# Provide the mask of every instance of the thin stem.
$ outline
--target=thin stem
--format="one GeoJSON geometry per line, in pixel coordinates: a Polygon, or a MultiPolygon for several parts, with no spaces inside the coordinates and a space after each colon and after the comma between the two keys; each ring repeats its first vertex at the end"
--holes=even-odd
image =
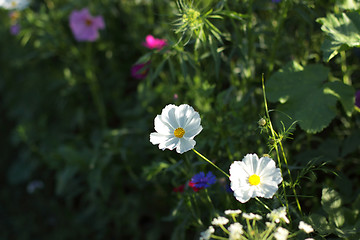
{"type": "Polygon", "coordinates": [[[287,159],[285,155],[283,147],[281,142],[280,140],[279,145],[283,154],[283,157],[285,164],[287,168],[288,174],[290,179],[291,187],[293,191],[295,199],[296,200],[297,206],[302,216],[302,211],[300,203],[296,192],[294,184],[292,178],[289,167],[288,166],[287,159]]]}
{"type": "Polygon", "coordinates": [[[212,234],[211,237],[211,238],[224,240],[228,240],[228,238],[217,236],[212,234]]]}
{"type": "Polygon", "coordinates": [[[340,51],[341,68],[343,76],[343,82],[348,85],[351,85],[351,81],[349,76],[348,71],[346,60],[346,52],[344,51],[340,51]]]}
{"type": "Polygon", "coordinates": [[[264,203],[257,197],[255,197],[255,201],[256,200],[265,208],[271,212],[272,210],[264,203]]]}
{"type": "MultiPolygon", "coordinates": [[[[266,95],[264,81],[264,75],[262,75],[262,85],[264,101],[266,115],[268,119],[268,122],[270,129],[273,141],[275,142],[274,146],[276,153],[278,161],[280,172],[281,170],[281,174],[283,177],[283,172],[281,166],[281,161],[279,152],[276,141],[276,134],[273,128],[269,113],[268,106],[266,98],[266,95]]],[[[289,209],[287,197],[286,192],[285,183],[286,182],[282,181],[282,186],[284,191],[284,195],[287,211],[289,214],[289,209]]],[[[289,216],[290,218],[290,213],[289,216]]]]}
{"type": "Polygon", "coordinates": [[[229,232],[223,225],[219,225],[222,230],[226,233],[229,234],[229,232]]]}
{"type": "Polygon", "coordinates": [[[192,149],[194,152],[207,162],[209,163],[221,172],[226,176],[229,178],[231,176],[226,173],[216,165],[204,156],[194,149],[192,149]]]}

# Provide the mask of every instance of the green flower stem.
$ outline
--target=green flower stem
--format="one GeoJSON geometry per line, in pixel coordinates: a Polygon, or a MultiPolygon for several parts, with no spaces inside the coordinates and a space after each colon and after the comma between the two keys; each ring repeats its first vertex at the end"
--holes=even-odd
{"type": "Polygon", "coordinates": [[[224,240],[228,240],[229,239],[224,237],[213,235],[212,233],[211,238],[224,240]]]}
{"type": "Polygon", "coordinates": [[[287,159],[281,142],[280,140],[279,145],[281,149],[281,153],[282,151],[284,161],[287,168],[288,174],[290,179],[291,187],[293,191],[294,196],[296,201],[297,206],[302,216],[302,209],[296,192],[294,184],[290,171],[290,168],[289,170],[287,159]]]}
{"type": "MultiPolygon", "coordinates": [[[[273,220],[272,222],[271,227],[268,227],[265,233],[262,237],[262,239],[268,239],[269,235],[270,235],[276,225],[273,220]]],[[[269,239],[273,239],[271,238],[269,238],[269,239]]]]}
{"type": "Polygon", "coordinates": [[[269,211],[271,212],[273,210],[269,209],[271,208],[269,207],[264,203],[257,197],[255,197],[255,201],[256,199],[263,207],[264,205],[264,209],[265,208],[269,211]]]}
{"type": "Polygon", "coordinates": [[[230,233],[223,225],[219,225],[220,227],[225,233],[229,234],[230,233]]]}
{"type": "MultiPolygon", "coordinates": [[[[301,215],[302,215],[302,211],[301,207],[295,188],[292,178],[291,174],[287,160],[283,147],[282,142],[277,140],[276,136],[278,136],[273,128],[272,123],[270,119],[267,102],[266,97],[264,81],[264,77],[262,75],[262,85],[266,114],[269,121],[268,121],[274,143],[274,147],[276,151],[278,161],[280,170],[281,170],[281,174],[283,175],[282,169],[281,166],[281,160],[278,145],[280,146],[283,158],[286,166],[290,181],[290,184],[299,210],[301,215]]],[[[289,213],[289,209],[287,198],[285,190],[285,185],[284,181],[282,181],[282,185],[284,190],[284,194],[286,203],[287,212],[289,213]]],[[[289,218],[291,218],[290,214],[289,214],[289,218]]]]}
{"type": "MultiPolygon", "coordinates": [[[[276,144],[274,144],[277,156],[279,167],[279,168],[283,177],[283,172],[281,167],[281,163],[279,151],[277,147],[276,140],[276,134],[272,126],[271,120],[270,119],[268,107],[266,97],[264,81],[264,74],[262,77],[262,85],[264,101],[266,115],[268,119],[268,123],[271,131],[272,138],[275,143],[276,144]]],[[[282,186],[284,191],[284,195],[287,212],[289,213],[289,209],[288,202],[287,198],[285,184],[283,180],[282,182],[282,186]]],[[[289,216],[290,218],[290,214],[288,214],[289,216]]]]}
{"type": "Polygon", "coordinates": [[[90,42],[87,46],[86,53],[86,57],[85,74],[87,82],[89,86],[94,103],[100,118],[102,129],[106,129],[106,110],[104,102],[100,92],[100,89],[98,81],[95,75],[92,70],[94,67],[92,63],[92,46],[90,42]]]}
{"type": "Polygon", "coordinates": [[[211,206],[214,212],[216,211],[212,201],[210,197],[207,189],[205,187],[205,192],[207,199],[211,206]]]}
{"type": "Polygon", "coordinates": [[[227,176],[229,179],[230,175],[226,173],[212,162],[204,156],[194,149],[192,149],[194,152],[207,162],[209,163],[221,172],[226,176],[227,176]]]}
{"type": "Polygon", "coordinates": [[[343,76],[343,80],[344,84],[351,85],[351,82],[347,66],[346,59],[346,52],[344,51],[340,51],[340,54],[341,68],[343,76]]]}

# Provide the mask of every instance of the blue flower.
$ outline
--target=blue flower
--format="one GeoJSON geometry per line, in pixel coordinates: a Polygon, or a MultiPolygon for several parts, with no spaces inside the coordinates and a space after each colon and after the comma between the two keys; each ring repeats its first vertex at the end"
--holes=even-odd
{"type": "Polygon", "coordinates": [[[273,3],[278,3],[282,0],[272,0],[273,3]]]}
{"type": "Polygon", "coordinates": [[[198,189],[206,188],[215,183],[216,181],[216,179],[215,174],[214,176],[210,170],[205,176],[205,174],[204,172],[200,172],[200,173],[194,175],[191,179],[190,184],[194,187],[198,189]]]}

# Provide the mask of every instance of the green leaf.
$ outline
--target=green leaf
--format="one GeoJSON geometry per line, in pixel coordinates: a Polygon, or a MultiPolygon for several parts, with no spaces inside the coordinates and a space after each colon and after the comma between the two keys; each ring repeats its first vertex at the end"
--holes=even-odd
{"type": "Polygon", "coordinates": [[[325,86],[324,92],[334,95],[340,102],[342,105],[346,113],[349,118],[351,116],[354,109],[355,99],[355,89],[351,86],[345,84],[339,81],[334,81],[336,82],[329,82],[323,85],[325,86]]]}
{"type": "Polygon", "coordinates": [[[329,224],[326,218],[326,217],[323,216],[318,214],[311,214],[308,219],[310,225],[314,227],[315,230],[321,234],[323,234],[327,235],[331,233],[332,233],[332,228],[329,224]]]}
{"type": "Polygon", "coordinates": [[[323,42],[322,49],[324,53],[323,57],[324,61],[328,61],[335,56],[336,56],[339,51],[351,47],[356,47],[360,46],[360,16],[358,12],[346,12],[348,13],[336,14],[328,14],[326,18],[318,18],[317,22],[321,23],[322,25],[321,29],[327,34],[328,38],[323,42]]]}
{"type": "Polygon", "coordinates": [[[299,120],[299,126],[304,130],[310,133],[314,133],[319,132],[329,125],[332,120],[336,115],[336,105],[337,97],[325,91],[325,87],[329,88],[329,86],[322,84],[327,78],[329,72],[328,68],[318,64],[309,65],[304,68],[296,62],[291,62],[282,69],[271,76],[269,80],[266,83],[266,89],[268,100],[271,102],[276,102],[278,101],[283,104],[278,107],[278,110],[285,113],[295,120],[299,120]]]}
{"type": "Polygon", "coordinates": [[[323,188],[322,193],[321,203],[323,207],[323,208],[329,215],[333,214],[340,209],[342,205],[342,201],[340,196],[336,191],[329,188],[323,188]]]}

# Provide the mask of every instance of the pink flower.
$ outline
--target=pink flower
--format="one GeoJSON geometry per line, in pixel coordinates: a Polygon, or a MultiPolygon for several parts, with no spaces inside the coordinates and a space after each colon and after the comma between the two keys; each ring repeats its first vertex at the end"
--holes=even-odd
{"type": "Polygon", "coordinates": [[[70,14],[69,19],[69,24],[72,31],[76,40],[79,41],[88,41],[92,42],[96,40],[99,36],[98,30],[100,29],[104,29],[105,27],[104,21],[102,17],[103,16],[94,16],[96,17],[91,16],[88,9],[86,8],[81,9],[83,10],[77,11],[75,10],[70,14]]]}
{"type": "Polygon", "coordinates": [[[143,42],[143,45],[148,48],[151,49],[156,49],[161,50],[165,45],[166,47],[167,43],[166,39],[159,39],[155,38],[151,35],[147,35],[146,38],[145,42],[143,42]]]}
{"type": "Polygon", "coordinates": [[[145,63],[142,63],[133,65],[131,69],[131,76],[136,79],[143,79],[147,76],[149,69],[149,62],[145,63]]]}

